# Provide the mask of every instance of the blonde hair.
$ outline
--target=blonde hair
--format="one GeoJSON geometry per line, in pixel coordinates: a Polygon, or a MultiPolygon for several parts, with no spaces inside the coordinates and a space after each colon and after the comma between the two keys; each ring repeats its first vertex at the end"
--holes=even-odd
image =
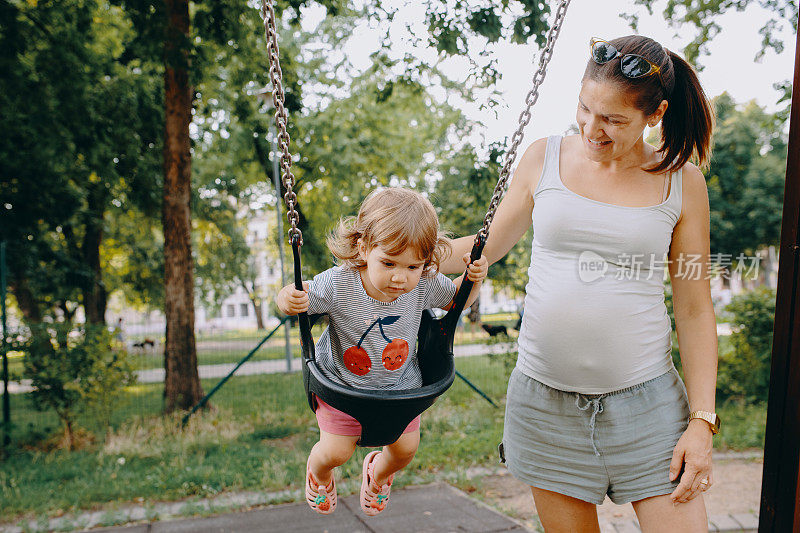
{"type": "Polygon", "coordinates": [[[439,264],[450,251],[450,245],[444,233],[440,231],[437,214],[431,202],[418,192],[404,188],[393,187],[380,189],[373,192],[364,200],[356,217],[350,217],[340,220],[338,227],[327,239],[327,245],[335,257],[345,266],[361,270],[366,267],[366,262],[360,257],[358,244],[359,238],[368,250],[380,245],[388,255],[399,255],[410,247],[416,251],[419,259],[425,262],[424,273],[429,275],[438,270],[439,264]]]}

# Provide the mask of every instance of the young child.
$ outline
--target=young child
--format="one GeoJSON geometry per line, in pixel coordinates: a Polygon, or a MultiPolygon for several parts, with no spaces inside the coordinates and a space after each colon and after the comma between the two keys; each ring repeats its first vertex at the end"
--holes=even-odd
{"type": "MultiPolygon", "coordinates": [[[[415,349],[416,338],[423,310],[433,308],[449,309],[463,275],[454,282],[437,272],[439,263],[450,251],[448,243],[440,232],[436,213],[430,202],[419,193],[404,188],[385,188],[368,195],[355,218],[345,219],[328,241],[328,247],[341,264],[317,275],[299,291],[289,284],[278,293],[277,303],[282,312],[293,315],[303,312],[328,314],[331,324],[321,335],[316,348],[317,362],[330,379],[353,387],[377,389],[407,389],[421,387],[422,380],[415,349]]],[[[337,499],[333,469],[347,461],[355,450],[361,431],[359,421],[317,399],[316,415],[321,435],[308,457],[305,486],[308,504],[318,513],[329,514],[335,510],[337,499]]],[[[410,423],[397,441],[367,455],[364,461],[360,498],[362,510],[370,517],[385,510],[395,473],[411,462],[420,441],[419,416],[410,423]]],[[[467,275],[475,284],[466,306],[473,302],[489,267],[484,256],[468,266],[467,275]]],[[[463,260],[469,262],[468,253],[463,260]]]]}

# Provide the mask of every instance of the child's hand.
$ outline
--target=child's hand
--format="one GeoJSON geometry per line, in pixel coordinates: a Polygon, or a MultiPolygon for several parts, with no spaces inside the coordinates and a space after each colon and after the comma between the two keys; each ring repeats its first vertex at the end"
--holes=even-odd
{"type": "Polygon", "coordinates": [[[470,254],[468,253],[464,255],[463,259],[465,263],[469,264],[467,268],[467,278],[475,283],[480,283],[486,278],[488,271],[488,261],[485,256],[481,255],[479,259],[470,264],[469,265],[470,258],[470,254]]]}
{"type": "Polygon", "coordinates": [[[276,303],[281,311],[285,314],[291,316],[307,311],[309,307],[309,303],[308,294],[304,291],[295,290],[293,283],[282,288],[278,295],[276,303]]]}

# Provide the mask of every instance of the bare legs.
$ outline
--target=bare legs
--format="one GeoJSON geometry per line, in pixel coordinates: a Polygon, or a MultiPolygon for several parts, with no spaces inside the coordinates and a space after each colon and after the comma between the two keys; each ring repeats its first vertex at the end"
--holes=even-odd
{"type": "Polygon", "coordinates": [[[689,533],[708,533],[707,513],[702,495],[698,496],[687,502],[674,505],[669,495],[662,495],[633,502],[633,506],[642,528],[643,532],[663,533],[678,531],[689,533]]]}
{"type": "MultiPolygon", "coordinates": [[[[668,494],[635,501],[633,505],[643,533],[664,533],[677,531],[689,533],[704,533],[708,531],[706,511],[702,496],[688,502],[674,506],[668,494]]],[[[586,533],[600,533],[595,504],[542,489],[531,487],[537,511],[542,525],[547,533],[575,532],[586,533]]]]}
{"type": "Polygon", "coordinates": [[[541,523],[547,533],[600,533],[596,509],[594,504],[568,496],[535,487],[531,487],[538,515],[541,523]]]}
{"type": "Polygon", "coordinates": [[[358,438],[357,436],[348,436],[336,435],[320,430],[320,439],[313,447],[309,456],[309,467],[314,480],[321,485],[329,486],[332,479],[334,468],[343,464],[350,458],[355,449],[358,438]]]}
{"type": "MultiPolygon", "coordinates": [[[[331,434],[320,430],[320,439],[313,447],[309,456],[309,464],[312,475],[316,482],[326,486],[330,485],[334,468],[343,464],[352,456],[358,440],[358,436],[344,436],[331,434]]],[[[385,484],[390,476],[409,464],[417,451],[420,439],[419,430],[413,432],[405,433],[394,443],[383,447],[382,453],[375,459],[373,474],[375,482],[380,485],[385,484]]]]}
{"type": "Polygon", "coordinates": [[[419,430],[407,433],[404,433],[395,443],[383,447],[382,451],[374,461],[373,471],[372,473],[375,484],[379,486],[386,484],[390,476],[403,468],[409,464],[413,458],[418,448],[420,437],[419,430]]]}

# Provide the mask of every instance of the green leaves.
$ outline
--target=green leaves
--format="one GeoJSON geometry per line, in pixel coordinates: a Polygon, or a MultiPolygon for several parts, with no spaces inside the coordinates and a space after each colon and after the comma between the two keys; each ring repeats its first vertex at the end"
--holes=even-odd
{"type": "Polygon", "coordinates": [[[733,331],[730,336],[729,349],[720,354],[718,385],[718,392],[724,399],[737,398],[749,403],[766,402],[768,397],[773,330],[775,315],[775,291],[766,287],[760,287],[754,290],[735,297],[725,309],[732,315],[731,320],[733,331]]]}
{"type": "Polygon", "coordinates": [[[707,179],[711,212],[711,253],[731,254],[734,259],[741,253],[754,254],[760,247],[778,244],[779,238],[785,176],[785,162],[787,142],[778,117],[766,112],[753,101],[738,107],[726,92],[714,100],[717,117],[717,123],[713,140],[712,159],[707,179]]]}
{"type": "MultiPolygon", "coordinates": [[[[695,37],[684,50],[685,58],[691,63],[696,64],[701,56],[708,53],[707,43],[721,31],[721,27],[717,22],[720,16],[731,11],[744,11],[752,5],[757,5],[772,12],[772,17],[758,30],[762,37],[762,46],[754,58],[759,61],[770,48],[779,54],[783,49],[783,42],[775,36],[788,24],[797,32],[798,6],[797,0],[712,0],[701,2],[693,0],[634,0],[635,5],[644,6],[651,15],[655,8],[663,6],[662,12],[665,19],[677,28],[688,24],[698,31],[695,37]]],[[[635,14],[627,13],[622,16],[629,20],[635,30],[637,19],[635,14]]]]}
{"type": "Polygon", "coordinates": [[[30,379],[33,389],[31,397],[38,410],[54,410],[64,425],[70,447],[76,416],[91,408],[105,410],[107,419],[113,404],[114,397],[122,393],[124,387],[135,382],[135,374],[127,353],[121,346],[115,346],[111,332],[100,326],[88,326],[80,330],[72,331],[70,324],[34,325],[25,344],[21,347],[25,352],[23,377],[30,379]]]}

